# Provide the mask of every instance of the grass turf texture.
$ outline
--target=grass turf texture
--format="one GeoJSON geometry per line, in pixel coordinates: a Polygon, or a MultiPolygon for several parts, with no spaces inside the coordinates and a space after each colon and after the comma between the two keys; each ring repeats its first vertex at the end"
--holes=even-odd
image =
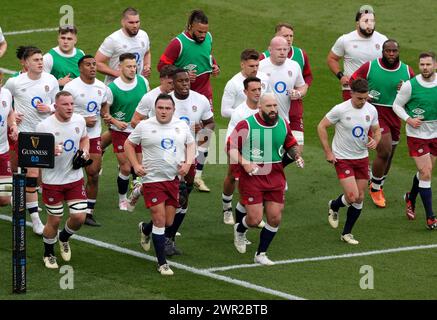
{"type": "MultiPolygon", "coordinates": [[[[269,258],[279,260],[334,255],[408,246],[437,243],[435,233],[425,230],[424,212],[419,200],[417,208],[417,221],[406,221],[401,195],[409,189],[415,168],[407,153],[405,136],[402,136],[385,189],[388,205],[386,209],[377,209],[367,196],[362,214],[353,232],[360,243],[357,247],[340,242],[339,237],[346,213],[344,209],[340,211],[340,228],[332,230],[327,223],[327,201],[342,193],[334,169],[326,163],[317,138],[316,125],[330,108],[341,101],[338,81],[330,72],[325,64],[326,55],[339,35],[353,30],[355,12],[363,2],[316,1],[275,1],[183,1],[166,1],[164,10],[162,1],[146,1],[137,6],[141,13],[142,27],[148,32],[152,45],[153,73],[151,79],[152,88],[159,84],[155,65],[170,39],[182,31],[191,9],[202,8],[209,17],[215,55],[222,71],[219,77],[213,79],[215,118],[219,128],[226,128],[227,120],[220,117],[220,103],[224,85],[239,69],[239,53],[249,46],[263,51],[272,37],[274,25],[281,20],[291,22],[295,28],[295,45],[304,48],[309,55],[314,77],[314,82],[305,101],[305,170],[299,170],[292,165],[287,169],[288,187],[282,225],[269,250],[269,258]]],[[[0,260],[2,271],[0,278],[0,299],[278,299],[277,296],[261,293],[173,268],[175,276],[167,280],[156,272],[155,263],[72,240],[73,257],[70,265],[75,269],[75,290],[59,290],[60,273],[44,269],[42,261],[43,242],[28,229],[28,293],[22,297],[10,294],[10,263],[11,250],[10,223],[0,221],[0,260]]],[[[436,299],[437,295],[429,280],[437,276],[437,272],[423,266],[431,266],[436,257],[436,248],[363,257],[225,271],[220,274],[309,299],[436,299]],[[359,286],[361,265],[371,265],[375,273],[375,290],[361,290],[359,286]]],[[[226,170],[225,165],[207,165],[203,177],[213,192],[206,194],[192,193],[188,215],[176,242],[185,254],[172,260],[197,268],[205,268],[252,263],[258,240],[258,230],[249,230],[248,237],[253,243],[245,255],[238,254],[233,246],[232,227],[222,224],[221,194],[222,183],[226,170]]],[[[411,65],[417,73],[417,57],[419,52],[437,48],[437,43],[429,24],[422,17],[423,9],[435,18],[437,3],[421,0],[412,7],[407,0],[372,3],[376,12],[377,30],[399,41],[401,48],[401,60],[411,65]]],[[[105,155],[96,215],[103,228],[84,227],[78,234],[141,252],[137,229],[138,221],[150,219],[148,211],[140,203],[133,214],[120,212],[117,207],[116,177],[117,171],[115,158],[110,150],[105,155]]],[[[131,2],[71,1],[79,31],[77,47],[93,55],[105,37],[119,28],[120,13],[131,2]]],[[[2,12],[9,12],[0,20],[3,32],[58,26],[60,1],[41,2],[37,7],[29,1],[2,3],[2,12]]],[[[8,52],[0,61],[0,66],[15,70],[19,68],[14,52],[18,45],[35,44],[45,51],[56,45],[56,32],[6,35],[9,46],[8,52]]],[[[1,214],[9,214],[10,208],[1,208],[1,214]]],[[[57,247],[58,263],[61,258],[57,247]]]]}

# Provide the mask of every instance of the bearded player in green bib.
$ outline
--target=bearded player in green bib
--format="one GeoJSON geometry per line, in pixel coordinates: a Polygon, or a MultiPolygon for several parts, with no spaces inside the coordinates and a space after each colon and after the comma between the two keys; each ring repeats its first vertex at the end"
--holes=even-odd
{"type": "Polygon", "coordinates": [[[437,153],[437,77],[435,70],[437,66],[435,53],[431,52],[425,52],[420,54],[419,59],[419,66],[420,74],[403,84],[393,104],[393,110],[400,118],[406,122],[406,127],[407,143],[410,156],[414,159],[418,172],[414,175],[411,191],[406,193],[404,197],[406,204],[406,215],[408,219],[413,220],[416,216],[415,210],[416,198],[419,193],[426,213],[426,225],[429,230],[437,230],[437,221],[432,206],[432,193],[431,188],[432,172],[436,161],[437,153]]]}
{"type": "Polygon", "coordinates": [[[395,40],[391,39],[384,42],[382,48],[382,57],[365,63],[351,75],[350,81],[360,78],[367,79],[369,87],[369,94],[372,100],[370,102],[376,107],[378,114],[378,119],[382,133],[382,138],[376,149],[376,156],[372,163],[370,194],[372,200],[377,207],[385,208],[386,204],[386,200],[383,190],[384,183],[390,169],[392,159],[400,139],[401,121],[393,111],[392,105],[398,90],[403,82],[415,76],[412,68],[399,60],[399,43],[395,40]]]}

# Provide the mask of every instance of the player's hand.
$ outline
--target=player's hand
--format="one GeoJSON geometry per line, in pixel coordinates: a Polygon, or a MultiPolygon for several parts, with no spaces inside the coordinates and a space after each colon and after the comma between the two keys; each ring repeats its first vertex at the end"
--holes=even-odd
{"type": "Polygon", "coordinates": [[[326,153],[326,158],[327,162],[332,163],[330,164],[334,164],[338,161],[337,160],[335,156],[332,152],[331,150],[330,152],[326,153]]]}
{"type": "Polygon", "coordinates": [[[39,102],[38,104],[37,102],[37,108],[36,108],[38,112],[43,113],[47,113],[51,112],[51,109],[49,105],[45,104],[39,102]]]}
{"type": "Polygon", "coordinates": [[[418,128],[422,125],[422,121],[421,120],[417,118],[412,118],[410,117],[406,120],[407,124],[408,124],[414,128],[418,128]]]}
{"type": "Polygon", "coordinates": [[[55,150],[54,152],[55,156],[60,156],[63,152],[64,149],[63,144],[64,144],[63,142],[59,142],[59,143],[55,145],[55,150]]]}
{"type": "Polygon", "coordinates": [[[64,86],[69,82],[73,80],[74,79],[70,78],[70,73],[65,76],[65,77],[58,79],[58,83],[60,87],[63,87],[64,86]]]}
{"type": "Polygon", "coordinates": [[[350,77],[345,75],[343,75],[343,76],[340,80],[341,85],[344,87],[349,87],[349,85],[350,77]]]}
{"type": "Polygon", "coordinates": [[[254,175],[259,171],[259,167],[256,164],[250,163],[246,164],[243,164],[243,167],[246,172],[250,175],[254,175]]]}
{"type": "Polygon", "coordinates": [[[147,173],[145,169],[142,165],[143,164],[136,164],[138,165],[134,165],[134,170],[136,175],[142,177],[146,175],[147,173]]]}
{"type": "Polygon", "coordinates": [[[212,67],[212,76],[216,77],[217,76],[220,74],[220,67],[218,65],[214,64],[212,67]]]}
{"type": "Polygon", "coordinates": [[[89,151],[85,149],[83,151],[82,157],[84,160],[88,160],[90,157],[89,151]]]}
{"type": "Polygon", "coordinates": [[[111,124],[112,116],[108,113],[103,115],[102,114],[102,118],[105,123],[105,124],[109,126],[111,124]]]}
{"type": "Polygon", "coordinates": [[[371,137],[369,137],[369,140],[367,144],[366,143],[366,147],[370,149],[375,150],[377,146],[377,142],[371,137]]]}
{"type": "Polygon", "coordinates": [[[304,168],[305,162],[304,164],[304,159],[300,156],[296,156],[295,161],[296,164],[298,168],[304,168]]]}
{"type": "Polygon", "coordinates": [[[128,127],[128,123],[122,121],[116,120],[115,121],[117,122],[113,123],[118,129],[123,131],[128,127]]]}
{"type": "Polygon", "coordinates": [[[88,117],[84,117],[84,118],[86,122],[86,126],[91,128],[95,126],[97,121],[97,117],[95,116],[92,116],[88,117]]]}
{"type": "Polygon", "coordinates": [[[302,98],[300,91],[293,89],[288,89],[287,92],[291,100],[298,100],[302,98]]]}
{"type": "Polygon", "coordinates": [[[197,70],[190,70],[192,71],[188,71],[188,75],[189,75],[190,82],[194,82],[196,80],[197,76],[197,70]]]}
{"type": "Polygon", "coordinates": [[[151,69],[150,65],[144,65],[142,72],[141,71],[142,76],[146,77],[147,79],[151,74],[151,69]]]}
{"type": "Polygon", "coordinates": [[[187,175],[190,169],[191,165],[184,162],[183,162],[178,165],[178,175],[183,176],[187,175]]]}
{"type": "Polygon", "coordinates": [[[14,125],[10,127],[10,132],[9,136],[12,141],[17,141],[18,137],[18,129],[16,125],[14,125]]]}
{"type": "Polygon", "coordinates": [[[24,114],[23,113],[16,111],[15,116],[15,120],[18,126],[22,121],[24,116],[24,114]]]}

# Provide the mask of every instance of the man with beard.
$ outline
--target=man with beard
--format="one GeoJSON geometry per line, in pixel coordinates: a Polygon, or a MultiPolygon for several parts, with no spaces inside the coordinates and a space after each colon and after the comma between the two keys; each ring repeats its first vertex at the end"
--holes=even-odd
{"type": "Polygon", "coordinates": [[[376,156],[372,164],[370,192],[371,198],[375,205],[381,208],[385,208],[386,204],[386,200],[383,190],[383,186],[391,165],[392,159],[400,138],[401,121],[393,111],[392,106],[398,90],[403,82],[408,80],[414,76],[414,72],[410,67],[399,60],[399,45],[397,41],[391,39],[384,42],[382,49],[383,57],[364,64],[350,77],[351,81],[360,78],[368,80],[371,102],[376,108],[378,112],[378,118],[382,133],[382,138],[376,150],[376,156]]]}
{"type": "Polygon", "coordinates": [[[328,55],[327,60],[328,67],[336,76],[339,80],[342,87],[343,97],[344,102],[350,98],[349,77],[364,63],[382,57],[381,51],[382,45],[388,39],[385,35],[381,34],[375,30],[375,17],[373,8],[368,5],[362,5],[356,15],[356,30],[353,31],[338,38],[328,55]],[[344,70],[342,73],[339,62],[343,57],[344,70]]]}
{"type": "Polygon", "coordinates": [[[77,40],[77,27],[70,25],[65,25],[58,28],[58,46],[49,50],[49,52],[44,55],[44,71],[53,75],[58,79],[58,82],[61,89],[70,81],[79,76],[78,60],[84,56],[84,52],[81,50],[75,47],[77,40]]]}
{"type": "Polygon", "coordinates": [[[351,99],[333,107],[320,122],[317,129],[327,162],[335,167],[343,192],[337,199],[329,201],[328,216],[328,221],[332,228],[338,228],[339,220],[339,208],[348,206],[346,222],[340,239],[348,244],[356,245],[360,242],[355,239],[351,232],[362,211],[365,191],[369,177],[368,166],[368,149],[375,149],[381,138],[377,112],[374,106],[367,102],[368,96],[368,84],[366,80],[361,78],[351,82],[351,99]],[[329,143],[327,128],[335,125],[335,133],[332,143],[332,149],[329,143]],[[372,129],[372,137],[368,136],[369,129],[372,129]]]}
{"type": "MultiPolygon", "coordinates": [[[[290,122],[289,118],[291,102],[293,100],[301,99],[306,95],[308,87],[304,81],[301,68],[297,62],[286,57],[290,48],[285,38],[280,36],[276,36],[271,40],[269,48],[270,56],[260,62],[259,69],[262,72],[266,73],[269,77],[269,83],[277,99],[279,115],[285,119],[289,124],[290,122]]],[[[302,152],[302,147],[304,143],[304,136],[303,131],[295,130],[292,130],[293,135],[298,142],[300,150],[298,151],[302,152]]]]}
{"type": "Polygon", "coordinates": [[[101,140],[101,115],[108,117],[107,92],[109,89],[105,84],[96,78],[96,59],[91,55],[86,55],[78,61],[78,67],[80,72],[80,76],[65,85],[64,90],[72,94],[74,101],[74,112],[84,117],[86,124],[90,147],[89,148],[90,159],[94,162],[90,165],[85,167],[87,178],[86,188],[87,194],[87,216],[85,222],[86,225],[95,226],[101,226],[94,218],[94,210],[98,192],[99,172],[101,168],[102,159],[101,140]]]}
{"type": "MultiPolygon", "coordinates": [[[[220,73],[220,69],[212,55],[212,37],[208,30],[209,29],[208,18],[204,12],[200,10],[193,10],[189,17],[186,30],[171,41],[160,58],[158,65],[158,72],[165,65],[172,64],[187,71],[189,75],[191,83],[191,90],[195,91],[207,97],[210,104],[211,110],[213,110],[213,95],[210,80],[210,75],[216,76],[220,73]]],[[[208,150],[199,146],[197,159],[195,185],[198,190],[202,192],[209,192],[210,190],[202,179],[203,168],[208,154],[208,150]]]]}
{"type": "MultiPolygon", "coordinates": [[[[151,73],[151,57],[149,36],[144,30],[140,29],[140,18],[139,13],[135,8],[128,7],[123,12],[121,22],[122,28],[116,31],[107,37],[101,45],[95,55],[97,63],[97,71],[105,75],[105,79],[104,83],[107,85],[122,74],[119,68],[119,56],[124,53],[130,53],[134,54],[137,67],[136,73],[145,77],[149,77],[151,73]]],[[[102,136],[102,152],[112,143],[112,138],[110,132],[106,131],[102,136]]]]}
{"type": "Polygon", "coordinates": [[[420,54],[419,59],[419,66],[420,74],[403,84],[393,104],[393,110],[399,117],[407,123],[406,127],[407,141],[410,156],[414,159],[418,171],[414,176],[411,191],[406,193],[404,197],[406,204],[406,214],[409,220],[415,219],[415,207],[417,195],[420,194],[426,213],[426,225],[429,230],[437,230],[437,220],[434,214],[432,206],[432,198],[431,183],[433,167],[434,167],[437,155],[437,77],[435,71],[437,66],[435,53],[431,52],[425,52],[420,54]]]}
{"type": "Polygon", "coordinates": [[[282,157],[285,152],[303,168],[303,160],[299,153],[296,140],[293,136],[287,121],[278,115],[278,105],[276,96],[272,93],[267,93],[260,97],[259,112],[238,123],[227,142],[227,151],[232,163],[241,165],[241,174],[239,182],[240,201],[246,206],[247,214],[240,223],[234,225],[234,244],[238,252],[246,253],[246,240],[245,233],[249,227],[255,227],[262,221],[264,208],[267,221],[260,234],[260,242],[253,261],[263,265],[271,265],[275,263],[269,259],[266,254],[268,248],[278,230],[281,219],[285,196],[284,192],[286,181],[282,161],[282,157]]]}

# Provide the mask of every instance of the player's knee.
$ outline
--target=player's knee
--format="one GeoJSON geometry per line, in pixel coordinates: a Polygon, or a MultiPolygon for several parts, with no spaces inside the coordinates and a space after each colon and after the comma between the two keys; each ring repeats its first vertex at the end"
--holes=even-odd
{"type": "Polygon", "coordinates": [[[36,192],[38,183],[37,182],[37,178],[35,177],[27,177],[26,180],[26,192],[29,193],[34,193],[36,192]]]}
{"type": "Polygon", "coordinates": [[[11,203],[11,199],[10,196],[0,196],[0,206],[6,206],[10,204],[11,203]]]}
{"type": "Polygon", "coordinates": [[[431,180],[431,173],[432,171],[430,166],[425,166],[418,170],[420,171],[419,172],[420,180],[429,181],[431,180]]]}
{"type": "Polygon", "coordinates": [[[83,225],[86,219],[86,213],[84,212],[76,214],[70,216],[70,219],[73,220],[73,223],[78,226],[79,226],[83,225]]]}
{"type": "Polygon", "coordinates": [[[358,200],[359,198],[359,194],[357,194],[352,192],[345,195],[346,200],[348,203],[352,203],[359,202],[358,200]]]}

